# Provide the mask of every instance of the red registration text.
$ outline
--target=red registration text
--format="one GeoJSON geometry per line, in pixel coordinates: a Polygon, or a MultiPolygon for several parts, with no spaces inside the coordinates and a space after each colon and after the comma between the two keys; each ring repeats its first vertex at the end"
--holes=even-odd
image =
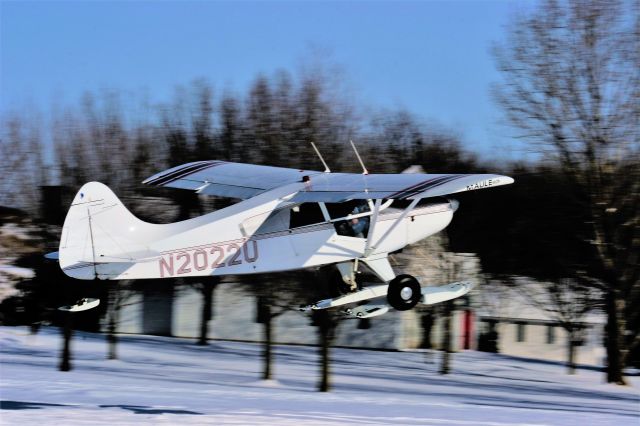
{"type": "Polygon", "coordinates": [[[183,275],[207,270],[212,271],[216,269],[240,265],[244,263],[252,263],[257,261],[259,257],[258,245],[257,241],[251,240],[242,243],[228,243],[215,245],[204,248],[192,249],[163,255],[159,260],[160,275],[162,278],[183,275]]]}

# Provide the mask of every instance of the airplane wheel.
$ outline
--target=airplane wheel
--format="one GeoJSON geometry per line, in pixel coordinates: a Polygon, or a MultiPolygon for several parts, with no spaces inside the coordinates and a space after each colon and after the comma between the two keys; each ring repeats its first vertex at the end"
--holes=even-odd
{"type": "Polygon", "coordinates": [[[422,296],[420,284],[413,276],[407,275],[399,275],[390,282],[388,287],[387,298],[389,304],[395,309],[401,311],[412,309],[420,300],[422,296]]]}

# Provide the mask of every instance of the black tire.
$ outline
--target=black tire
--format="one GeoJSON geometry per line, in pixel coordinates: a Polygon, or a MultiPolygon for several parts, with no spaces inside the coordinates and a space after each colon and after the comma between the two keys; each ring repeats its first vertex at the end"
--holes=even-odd
{"type": "Polygon", "coordinates": [[[395,309],[401,311],[412,309],[420,300],[422,296],[420,284],[413,276],[407,275],[399,275],[390,282],[388,287],[387,298],[389,304],[395,309]]]}

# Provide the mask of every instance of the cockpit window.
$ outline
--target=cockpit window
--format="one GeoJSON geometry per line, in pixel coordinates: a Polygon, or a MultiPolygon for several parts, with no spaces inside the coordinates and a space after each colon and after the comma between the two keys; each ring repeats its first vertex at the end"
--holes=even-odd
{"type": "MultiPolygon", "coordinates": [[[[370,222],[370,216],[362,217],[333,222],[337,233],[340,235],[364,238],[367,236],[370,222]]],[[[327,208],[330,214],[331,218],[340,218],[350,215],[368,212],[371,211],[366,200],[353,200],[348,202],[327,204],[327,208]]]]}
{"type": "MultiPolygon", "coordinates": [[[[370,216],[347,219],[347,216],[370,212],[370,206],[366,200],[353,200],[341,203],[326,203],[325,205],[330,218],[336,221],[332,221],[337,233],[340,235],[363,238],[367,238],[370,224],[370,216]],[[335,219],[346,218],[343,220],[335,220],[335,219]]],[[[290,220],[290,228],[294,228],[327,222],[318,203],[303,203],[291,209],[290,220]]]]}
{"type": "Polygon", "coordinates": [[[325,222],[325,220],[321,210],[317,203],[303,203],[291,210],[290,225],[291,228],[295,228],[308,225],[325,222]]]}

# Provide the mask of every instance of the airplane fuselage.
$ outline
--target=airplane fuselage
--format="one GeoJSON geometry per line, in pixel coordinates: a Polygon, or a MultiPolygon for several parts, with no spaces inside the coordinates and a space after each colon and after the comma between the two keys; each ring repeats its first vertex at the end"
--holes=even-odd
{"type": "Polygon", "coordinates": [[[133,222],[108,220],[108,216],[115,207],[98,194],[93,197],[73,200],[72,210],[76,209],[76,226],[74,232],[78,232],[77,222],[86,217],[84,234],[66,238],[64,228],[60,247],[79,261],[67,265],[61,257],[61,266],[67,275],[82,279],[132,279],[247,274],[292,270],[348,261],[358,258],[372,258],[389,253],[441,231],[450,223],[456,207],[453,202],[443,201],[415,207],[405,216],[402,209],[388,208],[379,213],[366,238],[339,234],[335,221],[322,220],[300,226],[292,224],[291,215],[295,205],[287,201],[287,197],[299,190],[300,182],[274,189],[228,207],[197,218],[166,225],[156,225],[138,221],[133,222]]]}
{"type": "MultiPolygon", "coordinates": [[[[174,249],[161,253],[157,266],[161,277],[172,277],[202,275],[219,275],[260,273],[298,269],[342,262],[365,257],[366,238],[339,235],[332,223],[323,222],[299,227],[255,233],[251,236],[228,240],[210,241],[198,246],[174,249]]],[[[453,210],[448,202],[414,209],[410,215],[402,219],[389,236],[370,253],[370,257],[395,251],[438,232],[446,227],[452,219],[453,210]]],[[[379,216],[376,225],[374,238],[380,238],[394,223],[402,211],[394,209],[379,216]]]]}

